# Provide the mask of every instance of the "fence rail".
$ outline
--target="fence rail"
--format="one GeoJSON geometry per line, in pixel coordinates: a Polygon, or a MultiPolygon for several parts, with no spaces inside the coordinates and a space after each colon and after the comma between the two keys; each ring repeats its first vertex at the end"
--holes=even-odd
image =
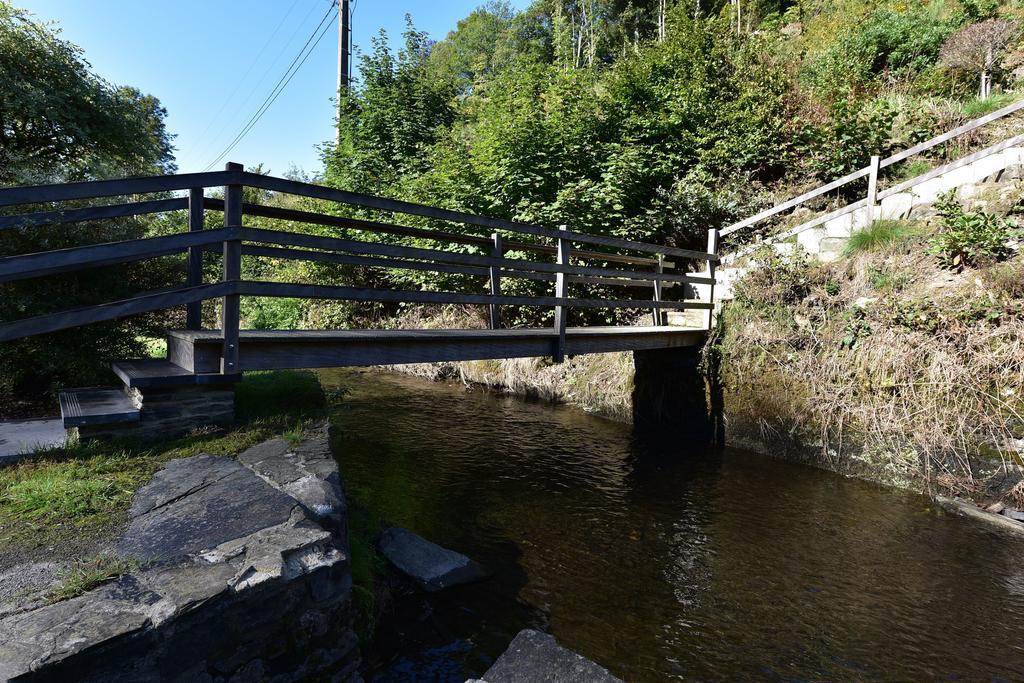
{"type": "Polygon", "coordinates": [[[186,280],[180,288],[140,294],[128,299],[0,323],[0,341],[8,341],[185,305],[188,329],[201,330],[201,302],[218,298],[221,302],[222,372],[235,373],[238,363],[241,296],[328,299],[368,302],[486,305],[492,330],[501,328],[502,306],[552,307],[555,313],[555,330],[563,340],[569,309],[638,309],[651,311],[656,324],[662,324],[664,309],[710,310],[713,304],[686,298],[698,287],[713,288],[718,236],[713,230],[707,253],[512,221],[348,192],[317,185],[244,172],[239,164],[230,164],[221,172],[0,189],[0,207],[26,207],[27,212],[0,216],[0,230],[30,231],[42,225],[67,224],[187,210],[187,230],[180,233],[0,258],[0,282],[9,282],[187,253],[186,280]],[[481,292],[421,291],[319,284],[251,281],[242,278],[242,259],[247,257],[303,260],[312,262],[476,276],[485,282],[481,292]],[[243,202],[244,187],[317,199],[325,202],[491,230],[490,237],[431,227],[419,227],[243,202]],[[326,236],[245,226],[245,216],[348,229],[368,234],[415,238],[436,243],[436,248],[326,236]],[[570,296],[569,285],[654,289],[652,299],[627,296],[570,296]],[[502,280],[521,279],[554,284],[554,296],[503,295],[502,280]],[[218,282],[203,282],[203,253],[220,253],[222,274],[218,282]],[[114,197],[136,199],[108,205],[60,208],[61,202],[114,197]],[[205,229],[207,212],[223,213],[223,227],[205,229]],[[689,260],[704,263],[704,274],[678,272],[689,260]],[[140,196],[179,191],[187,196],[155,199],[140,196]],[[506,239],[504,232],[553,242],[506,239]],[[205,196],[209,188],[222,188],[223,199],[205,196]],[[666,291],[681,293],[674,299],[665,298],[666,291]]]}
{"type": "Polygon", "coordinates": [[[809,229],[835,218],[868,206],[874,214],[877,202],[889,196],[902,192],[930,179],[1024,142],[1024,135],[1018,135],[937,168],[927,173],[878,192],[879,172],[883,169],[905,160],[1024,109],[1024,98],[987,115],[980,117],[926,141],[883,159],[878,156],[872,156],[869,165],[726,227],[720,231],[720,236],[724,237],[807,202],[867,176],[869,182],[867,196],[863,199],[835,210],[783,233],[786,236],[809,229]]]}

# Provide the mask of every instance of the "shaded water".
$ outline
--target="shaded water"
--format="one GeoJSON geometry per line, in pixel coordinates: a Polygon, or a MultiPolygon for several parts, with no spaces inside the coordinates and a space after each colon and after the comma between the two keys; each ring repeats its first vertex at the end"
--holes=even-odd
{"type": "Polygon", "coordinates": [[[482,673],[522,627],[537,627],[552,633],[562,644],[594,660],[627,681],[700,680],[1024,680],[1024,543],[935,510],[928,499],[731,449],[713,455],[688,449],[683,434],[676,445],[638,443],[628,427],[580,412],[401,376],[339,372],[324,374],[324,383],[349,390],[333,418],[339,429],[340,462],[350,498],[373,513],[477,559],[495,573],[489,580],[431,596],[396,600],[397,616],[382,625],[373,674],[380,680],[462,680],[482,673]]]}

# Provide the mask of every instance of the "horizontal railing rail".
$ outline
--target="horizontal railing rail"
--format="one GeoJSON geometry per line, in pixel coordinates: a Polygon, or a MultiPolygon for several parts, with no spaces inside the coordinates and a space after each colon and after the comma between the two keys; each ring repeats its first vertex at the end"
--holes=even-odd
{"type": "Polygon", "coordinates": [[[1024,109],[1024,98],[987,115],[980,117],[926,141],[883,159],[878,156],[873,156],[869,165],[721,229],[720,236],[725,237],[863,178],[868,177],[868,190],[865,199],[847,205],[783,233],[783,237],[814,227],[835,218],[868,206],[873,214],[877,201],[906,190],[927,180],[1023,142],[1024,136],[1016,136],[954,161],[943,165],[923,175],[903,182],[881,191],[877,187],[879,172],[883,169],[922,153],[1012,114],[1024,109]]]}
{"type": "Polygon", "coordinates": [[[664,324],[663,310],[709,310],[718,254],[714,230],[705,252],[494,218],[344,191],[312,184],[244,172],[238,164],[231,164],[221,172],[0,189],[0,207],[33,207],[26,212],[0,216],[0,230],[30,231],[41,226],[103,221],[159,213],[186,212],[187,232],[0,257],[0,284],[56,275],[92,268],[186,254],[186,281],[182,287],[143,293],[128,299],[0,322],[0,341],[8,341],[186,305],[188,329],[201,329],[201,302],[220,299],[224,373],[238,368],[239,297],[279,297],[393,303],[482,305],[488,307],[491,328],[501,328],[501,306],[552,307],[556,313],[553,333],[559,340],[554,357],[561,359],[569,309],[636,309],[652,311],[655,324],[664,324]],[[242,278],[242,258],[296,259],[319,263],[469,276],[484,281],[486,292],[418,290],[328,284],[257,281],[242,278]],[[427,220],[428,228],[241,201],[244,187],[427,220]],[[344,238],[245,225],[244,216],[346,230],[344,238]],[[502,280],[520,279],[554,285],[554,296],[502,293],[502,280]],[[203,282],[203,253],[220,253],[222,274],[218,283],[203,282]],[[359,233],[417,239],[435,243],[437,248],[347,237],[359,233]],[[606,295],[614,287],[653,289],[653,298],[606,295]],[[100,205],[61,207],[60,203],[115,197],[137,200],[100,205]],[[433,226],[436,221],[492,230],[490,237],[433,226]],[[677,263],[665,257],[705,263],[705,273],[678,272],[677,263]],[[223,213],[223,227],[206,228],[207,211],[223,213]],[[569,284],[591,287],[585,296],[569,296],[569,284]],[[208,188],[222,189],[222,198],[205,196],[208,188]],[[704,301],[692,297],[701,287],[709,293],[704,301]],[[526,235],[528,240],[505,239],[503,233],[526,235]],[[681,293],[676,299],[664,299],[666,289],[681,293]],[[187,192],[187,196],[166,196],[175,192],[187,192]]]}

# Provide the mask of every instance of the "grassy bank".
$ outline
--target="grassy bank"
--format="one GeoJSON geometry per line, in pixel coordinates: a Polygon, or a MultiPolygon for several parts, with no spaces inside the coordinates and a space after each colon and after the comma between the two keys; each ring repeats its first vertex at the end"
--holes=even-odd
{"type": "Polygon", "coordinates": [[[1005,246],[1017,240],[1015,223],[997,216],[947,206],[943,216],[926,223],[880,221],[850,242],[845,258],[823,266],[798,252],[784,258],[765,250],[754,258],[761,263],[736,285],[736,300],[727,305],[713,346],[733,442],[773,445],[798,458],[841,472],[898,486],[950,492],[979,499],[1008,498],[1023,503],[1019,446],[1024,426],[1024,258],[1005,246]]]}
{"type": "Polygon", "coordinates": [[[103,574],[108,568],[91,555],[123,522],[134,494],[168,461],[201,453],[229,457],[272,437],[283,435],[299,439],[304,421],[324,416],[325,400],[317,378],[312,373],[284,372],[250,374],[236,389],[237,424],[229,430],[198,430],[188,436],[159,443],[86,441],[43,452],[21,463],[0,469],[0,567],[42,554],[52,559],[84,562],[79,578],[90,576],[91,568],[103,574]]]}

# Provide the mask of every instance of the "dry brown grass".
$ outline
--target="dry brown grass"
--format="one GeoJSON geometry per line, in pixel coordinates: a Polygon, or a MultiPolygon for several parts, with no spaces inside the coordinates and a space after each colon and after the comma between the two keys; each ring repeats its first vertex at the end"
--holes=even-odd
{"type": "MultiPolygon", "coordinates": [[[[943,272],[918,244],[861,255],[815,270],[795,304],[762,306],[757,299],[757,287],[748,287],[730,309],[722,349],[728,394],[742,417],[800,437],[819,452],[819,461],[832,469],[860,474],[898,485],[930,487],[936,485],[964,492],[980,490],[978,478],[1019,468],[1006,454],[1024,423],[1024,317],[1014,289],[996,284],[986,271],[970,271],[956,276],[943,272]],[[761,378],[784,378],[773,400],[787,407],[767,406],[757,395],[772,391],[761,378]]],[[[758,276],[769,299],[778,299],[777,284],[792,277],[784,273],[758,276]]],[[[994,280],[1003,284],[1012,280],[1001,271],[1016,272],[1020,262],[993,266],[1001,270],[994,280]]]]}
{"type": "MultiPolygon", "coordinates": [[[[633,364],[631,353],[586,355],[568,359],[563,364],[555,364],[546,358],[531,358],[414,364],[388,366],[387,370],[433,379],[457,379],[467,384],[483,385],[495,390],[557,402],[577,405],[590,412],[621,421],[631,420],[633,364]]],[[[396,329],[483,329],[487,325],[481,308],[446,306],[411,308],[388,325],[396,329]]]]}

